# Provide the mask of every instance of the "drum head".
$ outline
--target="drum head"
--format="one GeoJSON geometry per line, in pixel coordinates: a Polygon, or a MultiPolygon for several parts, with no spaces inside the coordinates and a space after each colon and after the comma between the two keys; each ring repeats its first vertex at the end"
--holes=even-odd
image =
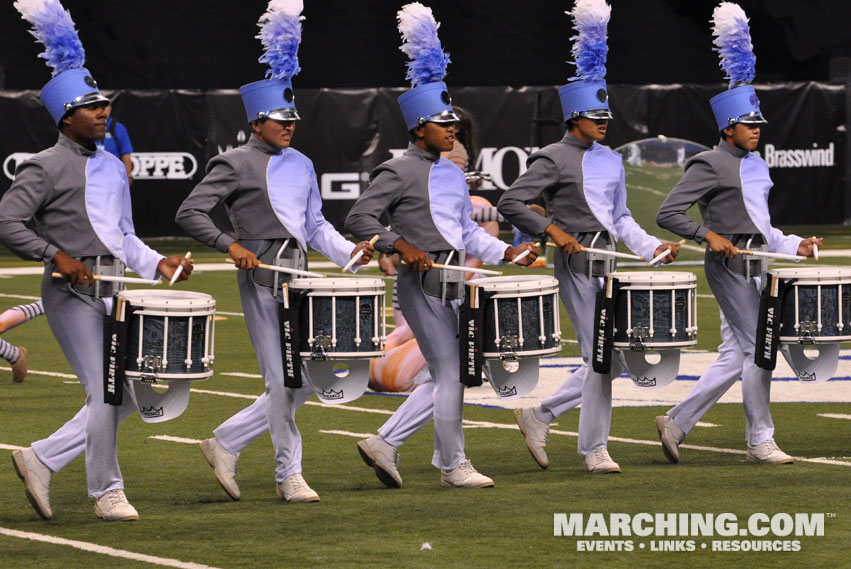
{"type": "Polygon", "coordinates": [[[186,381],[169,382],[167,391],[156,390],[147,384],[132,381],[128,383],[133,393],[133,398],[142,420],[148,423],[160,423],[178,417],[184,412],[188,405],[190,393],[190,382],[186,381]]]}
{"type": "Polygon", "coordinates": [[[504,362],[494,359],[487,359],[484,363],[484,372],[496,394],[503,400],[509,400],[524,396],[533,390],[537,384],[539,377],[539,358],[523,358],[518,360],[504,362]]]}
{"type": "Polygon", "coordinates": [[[385,294],[385,284],[382,279],[370,278],[350,278],[300,278],[292,280],[288,285],[291,288],[298,290],[308,290],[313,291],[320,295],[333,293],[337,294],[341,293],[353,296],[365,294],[385,294]]]}
{"type": "Polygon", "coordinates": [[[799,284],[813,283],[814,284],[838,284],[851,283],[851,267],[825,266],[817,267],[801,267],[774,269],[769,271],[769,274],[778,276],[780,278],[786,280],[797,279],[799,284]]]}
{"type": "Polygon", "coordinates": [[[668,350],[659,350],[660,360],[656,363],[650,363],[647,359],[648,352],[623,350],[622,353],[628,374],[637,387],[652,389],[668,386],[676,378],[679,369],[680,349],[670,349],[668,350]]]}
{"type": "Polygon", "coordinates": [[[613,272],[610,276],[618,279],[620,283],[629,286],[638,286],[652,288],[664,288],[672,286],[676,286],[681,287],[685,285],[696,285],[697,281],[697,276],[693,273],[688,272],[662,271],[631,271],[629,272],[613,272]]]}
{"type": "Polygon", "coordinates": [[[512,276],[484,277],[468,281],[468,285],[473,285],[481,287],[485,291],[497,293],[521,293],[538,292],[545,293],[558,292],[558,282],[554,277],[535,275],[517,275],[512,276]]]}
{"type": "Polygon", "coordinates": [[[119,297],[129,301],[132,305],[145,308],[170,309],[180,310],[193,309],[214,309],[216,304],[215,299],[208,294],[190,291],[174,290],[125,290],[118,293],[119,297]]]}
{"type": "Polygon", "coordinates": [[[826,381],[835,376],[838,365],[840,343],[826,343],[812,346],[804,346],[797,344],[785,344],[780,347],[786,353],[788,362],[793,369],[800,381],[816,383],[826,381]],[[818,354],[815,358],[811,358],[805,353],[806,349],[818,350],[818,354]]]}
{"type": "Polygon", "coordinates": [[[366,390],[369,378],[369,360],[330,360],[308,360],[303,362],[309,372],[310,381],[319,400],[328,404],[343,404],[359,398],[366,390]]]}

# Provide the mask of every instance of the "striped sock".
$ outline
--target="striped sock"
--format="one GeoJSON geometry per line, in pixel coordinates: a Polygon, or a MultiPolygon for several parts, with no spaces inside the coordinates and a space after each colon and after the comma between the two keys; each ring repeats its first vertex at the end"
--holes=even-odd
{"type": "Polygon", "coordinates": [[[34,303],[23,305],[13,307],[14,310],[18,310],[22,312],[26,315],[26,320],[30,320],[45,313],[44,310],[43,304],[41,300],[34,303]]]}
{"type": "Polygon", "coordinates": [[[0,339],[0,358],[1,358],[12,364],[16,363],[18,361],[20,354],[19,348],[2,339],[0,339]]]}

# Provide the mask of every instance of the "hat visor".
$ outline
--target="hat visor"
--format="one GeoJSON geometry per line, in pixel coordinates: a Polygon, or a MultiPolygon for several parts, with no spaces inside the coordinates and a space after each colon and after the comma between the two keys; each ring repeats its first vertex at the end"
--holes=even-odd
{"type": "Polygon", "coordinates": [[[300,116],[295,108],[283,108],[270,111],[267,113],[258,113],[258,118],[267,118],[278,121],[287,121],[300,120],[300,116]]]}
{"type": "Polygon", "coordinates": [[[736,123],[749,124],[753,124],[758,125],[767,124],[768,122],[763,116],[760,112],[753,112],[741,116],[734,120],[734,124],[736,123]]]}
{"type": "Polygon", "coordinates": [[[97,91],[95,92],[82,95],[65,104],[65,110],[66,112],[76,108],[96,103],[104,102],[108,104],[110,103],[110,99],[106,97],[102,92],[97,91]]]}
{"type": "Polygon", "coordinates": [[[456,114],[454,110],[445,110],[425,118],[422,122],[432,122],[438,124],[448,124],[460,121],[460,117],[456,114]]]}
{"type": "Polygon", "coordinates": [[[591,119],[594,120],[608,120],[613,119],[613,115],[610,110],[606,109],[595,109],[578,113],[578,117],[591,119]]]}

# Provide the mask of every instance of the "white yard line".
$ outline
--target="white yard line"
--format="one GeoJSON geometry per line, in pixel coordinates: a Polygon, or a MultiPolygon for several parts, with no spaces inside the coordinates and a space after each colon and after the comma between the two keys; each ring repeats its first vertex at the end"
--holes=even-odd
{"type": "Polygon", "coordinates": [[[165,435],[154,435],[147,438],[151,439],[184,444],[193,444],[191,445],[199,444],[203,441],[199,440],[180,437],[176,437],[165,435]]]}
{"type": "Polygon", "coordinates": [[[38,296],[30,296],[24,295],[10,294],[0,293],[0,297],[9,298],[21,299],[26,300],[38,300],[41,298],[38,296]]]}
{"type": "Polygon", "coordinates": [[[828,418],[837,419],[851,420],[851,415],[845,414],[835,414],[827,413],[825,414],[817,414],[817,416],[828,418]]]}
{"type": "Polygon", "coordinates": [[[320,433],[338,435],[345,436],[362,439],[363,438],[368,438],[374,435],[371,433],[356,433],[347,431],[337,430],[319,430],[320,433]]]}
{"type": "Polygon", "coordinates": [[[0,527],[0,534],[12,537],[51,544],[71,547],[85,551],[113,557],[148,563],[161,566],[182,569],[217,569],[212,566],[149,555],[132,552],[87,542],[73,540],[31,532],[26,532],[0,527]]]}

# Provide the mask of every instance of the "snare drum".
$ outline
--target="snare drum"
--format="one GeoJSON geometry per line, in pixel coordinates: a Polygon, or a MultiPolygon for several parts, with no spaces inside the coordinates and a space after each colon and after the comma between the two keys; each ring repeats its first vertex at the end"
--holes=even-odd
{"type": "Polygon", "coordinates": [[[649,349],[668,349],[690,347],[697,344],[697,279],[694,273],[660,271],[648,272],[616,272],[611,274],[619,281],[620,287],[615,306],[615,318],[612,344],[616,348],[643,351],[649,349]]]}
{"type": "Polygon", "coordinates": [[[299,316],[300,342],[299,350],[302,357],[315,360],[334,359],[350,360],[376,358],[384,355],[384,344],[386,337],[386,326],[384,308],[385,286],[383,280],[372,278],[298,278],[289,283],[289,288],[306,294],[299,316]]]}
{"type": "Polygon", "coordinates": [[[780,343],[801,344],[835,343],[851,341],[851,268],[841,267],[819,267],[817,268],[789,268],[770,270],[769,275],[775,275],[784,281],[794,281],[784,298],[780,328],[780,343]]]}
{"type": "Polygon", "coordinates": [[[209,378],[213,373],[214,353],[215,299],[209,295],[190,291],[160,290],[126,290],[119,293],[118,297],[127,303],[123,309],[128,317],[127,347],[125,365],[126,378],[149,383],[159,380],[199,380],[209,378]]]}
{"type": "Polygon", "coordinates": [[[561,336],[558,302],[558,281],[552,277],[528,275],[516,276],[490,277],[472,280],[467,285],[479,287],[484,299],[484,337],[483,357],[489,359],[513,360],[526,357],[537,357],[559,353],[561,336]]]}

